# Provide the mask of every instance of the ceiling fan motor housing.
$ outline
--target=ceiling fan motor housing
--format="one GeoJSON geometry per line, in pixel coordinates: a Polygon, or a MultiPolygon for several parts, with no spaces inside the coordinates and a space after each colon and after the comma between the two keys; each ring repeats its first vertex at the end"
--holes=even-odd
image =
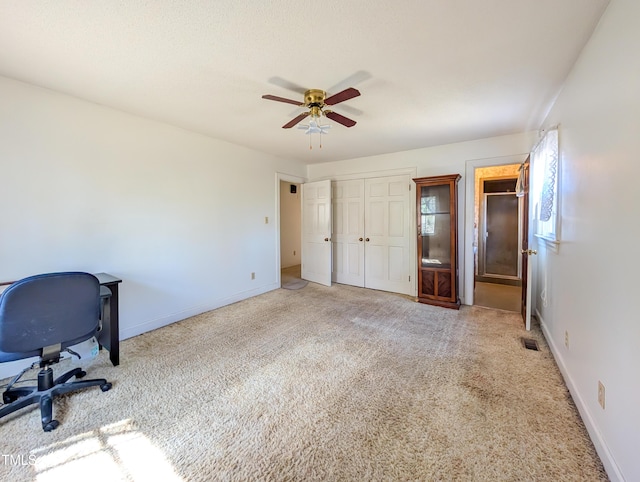
{"type": "Polygon", "coordinates": [[[310,89],[305,92],[304,96],[305,106],[310,107],[316,106],[321,108],[324,106],[324,102],[326,97],[325,91],[318,89],[310,89]]]}

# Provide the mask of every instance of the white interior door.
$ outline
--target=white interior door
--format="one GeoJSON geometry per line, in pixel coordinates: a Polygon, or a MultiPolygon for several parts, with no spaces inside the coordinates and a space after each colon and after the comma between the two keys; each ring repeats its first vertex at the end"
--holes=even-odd
{"type": "Polygon", "coordinates": [[[392,176],[388,177],[365,179],[365,287],[412,295],[411,272],[411,214],[412,191],[410,179],[406,176],[392,176]]]}
{"type": "Polygon", "coordinates": [[[529,198],[530,188],[530,159],[528,156],[521,168],[522,195],[520,204],[522,212],[521,252],[522,258],[522,295],[521,312],[526,330],[530,330],[531,326],[532,306],[531,307],[532,295],[532,274],[533,260],[529,256],[538,254],[536,250],[531,249],[532,243],[532,239],[531,235],[533,231],[531,224],[532,217],[532,204],[529,198]]]}
{"type": "Polygon", "coordinates": [[[327,180],[302,184],[303,207],[302,212],[302,234],[301,275],[303,279],[331,287],[332,250],[331,239],[331,212],[332,208],[331,197],[331,181],[327,180]]]}
{"type": "Polygon", "coordinates": [[[334,282],[364,287],[365,281],[364,263],[365,258],[364,235],[365,231],[364,218],[364,179],[343,181],[336,181],[332,183],[333,226],[332,238],[333,250],[333,271],[332,278],[334,282]]]}

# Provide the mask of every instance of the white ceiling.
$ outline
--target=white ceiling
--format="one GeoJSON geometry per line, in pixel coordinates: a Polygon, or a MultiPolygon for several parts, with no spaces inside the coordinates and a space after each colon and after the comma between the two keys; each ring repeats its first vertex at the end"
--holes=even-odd
{"type": "Polygon", "coordinates": [[[279,156],[308,163],[354,158],[526,131],[538,128],[562,84],[609,0],[267,0],[154,0],[61,0],[55,1],[1,0],[0,5],[0,74],[279,156]],[[319,150],[317,136],[312,136],[313,150],[309,150],[309,137],[301,130],[280,127],[301,112],[296,106],[260,99],[266,93],[302,101],[302,96],[289,87],[323,88],[329,95],[352,85],[363,94],[332,109],[358,122],[351,129],[327,120],[332,127],[319,150]]]}

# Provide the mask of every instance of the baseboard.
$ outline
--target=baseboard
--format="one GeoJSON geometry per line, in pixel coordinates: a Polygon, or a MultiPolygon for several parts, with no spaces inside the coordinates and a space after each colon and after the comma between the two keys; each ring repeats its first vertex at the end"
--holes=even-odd
{"type": "Polygon", "coordinates": [[[561,353],[557,348],[540,312],[537,308],[535,312],[544,336],[549,346],[553,356],[560,370],[566,385],[577,408],[597,452],[602,462],[609,477],[612,482],[624,482],[625,480],[592,416],[588,408],[576,387],[563,360],[561,353]]]}
{"type": "Polygon", "coordinates": [[[226,298],[217,299],[185,310],[155,319],[147,321],[125,329],[120,328],[120,340],[124,340],[168,325],[205,312],[209,311],[237,302],[268,292],[279,288],[279,284],[273,284],[267,285],[254,289],[238,293],[226,298]]]}

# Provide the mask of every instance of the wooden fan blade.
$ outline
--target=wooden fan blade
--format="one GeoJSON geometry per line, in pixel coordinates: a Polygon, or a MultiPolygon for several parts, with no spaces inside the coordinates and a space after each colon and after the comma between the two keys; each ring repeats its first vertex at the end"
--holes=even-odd
{"type": "Polygon", "coordinates": [[[304,113],[299,115],[286,124],[281,127],[285,129],[291,128],[300,122],[305,118],[310,115],[310,112],[306,112],[304,113]]]}
{"type": "Polygon", "coordinates": [[[263,95],[262,98],[264,99],[282,102],[292,104],[299,106],[303,106],[305,104],[304,103],[290,99],[285,98],[272,95],[263,95]]]}
{"type": "Polygon", "coordinates": [[[331,111],[327,111],[329,112],[325,112],[325,116],[332,120],[341,124],[347,127],[352,127],[356,125],[356,121],[355,121],[335,112],[331,111]]]}
{"type": "Polygon", "coordinates": [[[341,102],[348,100],[361,95],[357,89],[351,87],[344,90],[325,99],[324,103],[327,105],[334,105],[341,102]]]}

